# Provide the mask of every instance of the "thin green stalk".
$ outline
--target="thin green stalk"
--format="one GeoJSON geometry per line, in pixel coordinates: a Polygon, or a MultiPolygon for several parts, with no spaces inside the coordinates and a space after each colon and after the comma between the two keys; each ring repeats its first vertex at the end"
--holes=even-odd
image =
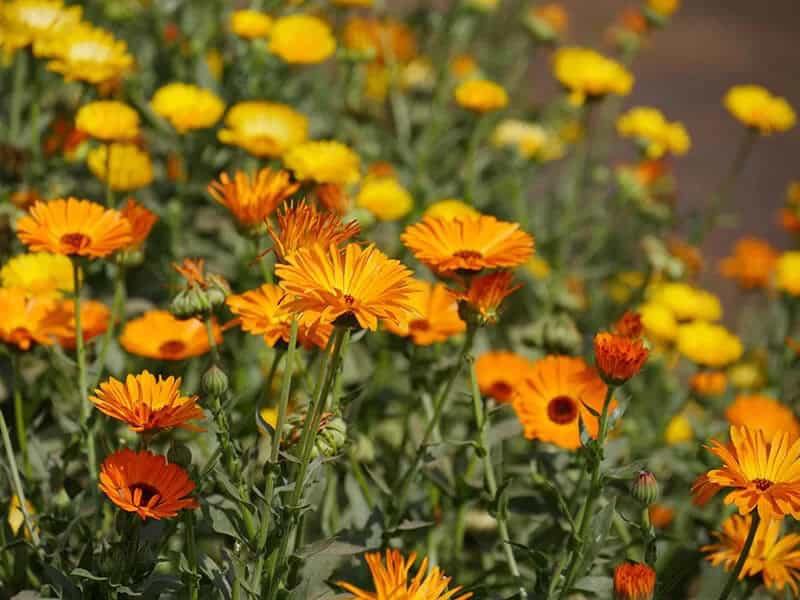
{"type": "Polygon", "coordinates": [[[187,559],[191,572],[186,575],[187,580],[188,596],[191,600],[198,600],[199,595],[198,582],[197,553],[195,527],[195,518],[194,514],[190,509],[183,511],[183,517],[185,528],[185,534],[187,553],[187,559]]]}
{"type": "Polygon", "coordinates": [[[18,498],[25,525],[29,532],[34,546],[38,547],[40,544],[40,540],[38,532],[34,526],[33,520],[28,510],[27,503],[15,459],[8,429],[5,418],[0,410],[0,432],[6,452],[6,457],[11,474],[12,484],[14,488],[14,492],[18,498]]]}
{"type": "Polygon", "coordinates": [[[362,468],[355,455],[351,449],[348,453],[351,471],[368,506],[371,510],[374,507],[375,503],[362,468]]]}
{"type": "Polygon", "coordinates": [[[477,121],[474,129],[468,143],[468,147],[465,162],[465,176],[464,199],[468,204],[474,204],[478,178],[478,151],[487,124],[490,117],[487,115],[482,115],[477,121]]]}
{"type": "Polygon", "coordinates": [[[205,321],[206,330],[209,343],[210,350],[212,357],[212,363],[217,366],[219,362],[219,353],[213,329],[213,325],[212,321],[209,316],[205,321]]]}
{"type": "Polygon", "coordinates": [[[743,547],[735,565],[733,569],[730,573],[727,582],[720,595],[718,600],[727,600],[737,583],[742,569],[753,544],[760,521],[760,516],[757,509],[751,512],[752,518],[751,525],[743,547]]]}
{"type": "Polygon", "coordinates": [[[113,296],[109,325],[104,335],[100,352],[95,363],[95,368],[96,374],[92,384],[91,389],[95,389],[99,383],[106,365],[105,364],[109,348],[114,336],[115,328],[123,313],[126,295],[125,282],[125,276],[126,270],[123,265],[118,265],[113,296]]]}
{"type": "Polygon", "coordinates": [[[89,426],[90,404],[87,397],[87,378],[86,361],[81,316],[81,283],[79,262],[77,258],[73,258],[74,310],[76,349],[78,368],[78,379],[81,428],[86,438],[85,442],[88,459],[89,476],[92,482],[96,481],[98,476],[95,441],[93,428],[89,426]]]}
{"type": "Polygon", "coordinates": [[[19,137],[21,120],[22,104],[22,92],[25,82],[27,67],[27,53],[22,49],[16,52],[10,104],[10,111],[8,137],[8,141],[13,144],[16,144],[19,137]]]}
{"type": "Polygon", "coordinates": [[[105,194],[106,206],[109,208],[114,208],[115,200],[111,184],[112,176],[112,148],[113,144],[109,142],[106,146],[105,180],[105,194]]]}
{"type": "Polygon", "coordinates": [[[17,352],[12,352],[11,357],[14,386],[14,399],[15,421],[18,443],[23,463],[23,470],[27,479],[31,479],[30,464],[27,448],[27,442],[26,423],[22,395],[22,387],[23,383],[20,366],[20,358],[17,352]]]}

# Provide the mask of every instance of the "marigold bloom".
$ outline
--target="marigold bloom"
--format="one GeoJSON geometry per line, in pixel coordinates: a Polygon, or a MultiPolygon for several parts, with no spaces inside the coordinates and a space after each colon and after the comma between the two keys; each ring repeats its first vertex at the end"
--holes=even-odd
{"type": "Polygon", "coordinates": [[[434,203],[429,206],[422,216],[439,219],[472,218],[476,218],[480,216],[479,211],[461,200],[453,198],[447,198],[434,203]]]}
{"type": "Polygon", "coordinates": [[[385,177],[367,179],[362,186],[356,197],[357,206],[364,208],[374,215],[378,220],[397,220],[407,215],[413,209],[414,201],[410,193],[396,179],[385,177]]]}
{"type": "Polygon", "coordinates": [[[55,38],[63,33],[67,28],[72,27],[80,23],[82,10],[80,6],[73,6],[65,7],[62,0],[11,0],[4,4],[0,16],[3,21],[0,38],[0,48],[9,53],[33,43],[35,56],[43,56],[51,46],[55,38]]]}
{"type": "Polygon", "coordinates": [[[310,180],[319,183],[351,184],[359,180],[360,158],[356,153],[344,144],[334,141],[308,141],[297,145],[291,148],[284,157],[284,163],[287,168],[292,171],[297,179],[303,181],[310,180]]]}
{"type": "Polygon", "coordinates": [[[342,185],[330,183],[332,184],[319,184],[314,187],[314,194],[321,205],[328,210],[340,214],[346,213],[350,208],[352,204],[352,200],[342,185]]]}
{"type": "Polygon", "coordinates": [[[668,445],[675,445],[694,440],[694,431],[691,422],[685,414],[681,413],[672,417],[667,426],[664,434],[665,440],[668,445]]]}
{"type": "Polygon", "coordinates": [[[614,568],[614,596],[615,600],[650,600],[654,597],[654,593],[656,580],[656,573],[654,569],[647,564],[630,561],[625,561],[614,568]]]}
{"type": "Polygon", "coordinates": [[[131,225],[118,211],[106,209],[101,205],[85,200],[70,197],[66,199],[58,199],[47,202],[38,202],[32,207],[28,216],[24,217],[17,222],[17,233],[21,241],[34,251],[43,251],[65,255],[79,255],[93,257],[102,257],[128,245],[131,240],[131,225]]]}
{"type": "Polygon", "coordinates": [[[420,346],[426,346],[444,341],[466,330],[466,325],[459,316],[458,312],[457,299],[454,293],[441,283],[432,284],[421,280],[414,280],[411,286],[410,302],[414,309],[414,313],[408,315],[408,319],[402,321],[398,324],[391,321],[385,321],[385,326],[387,330],[396,335],[403,337],[410,337],[414,344],[420,346]]]}
{"type": "Polygon", "coordinates": [[[651,524],[656,528],[665,529],[672,523],[674,515],[674,510],[668,506],[656,503],[649,506],[648,511],[651,524]]]}
{"type": "Polygon", "coordinates": [[[525,15],[525,23],[534,34],[538,38],[544,41],[553,41],[566,33],[568,27],[569,19],[568,14],[561,4],[555,3],[537,4],[530,7],[525,15]]]}
{"type": "Polygon", "coordinates": [[[731,442],[727,445],[712,438],[709,450],[723,461],[723,467],[706,472],[706,481],[697,481],[692,488],[693,495],[707,490],[710,494],[722,488],[733,488],[725,498],[725,504],[736,504],[740,514],[744,515],[757,509],[762,519],[778,518],[790,513],[795,519],[800,518],[800,440],[793,440],[787,432],[779,432],[767,440],[763,431],[732,426],[730,430],[731,442]]]}
{"type": "Polygon", "coordinates": [[[668,17],[675,13],[680,8],[681,0],[647,0],[647,8],[653,12],[664,17],[668,17]]]}
{"type": "Polygon", "coordinates": [[[135,513],[143,520],[147,518],[159,519],[177,516],[178,510],[198,508],[198,501],[190,495],[196,487],[184,469],[173,463],[168,464],[164,456],[156,455],[146,450],[136,453],[126,447],[107,457],[101,467],[99,487],[111,501],[124,511],[135,513]]]}
{"type": "Polygon", "coordinates": [[[639,372],[647,360],[649,353],[642,340],[616,334],[603,332],[597,334],[594,338],[594,352],[596,366],[602,377],[610,384],[619,385],[627,381],[639,372]]]}
{"type": "MultiPolygon", "coordinates": [[[[242,330],[254,335],[262,335],[268,346],[273,347],[279,343],[289,344],[292,314],[281,304],[286,294],[278,285],[264,284],[260,288],[237,295],[228,296],[226,302],[232,313],[238,317],[242,330]]],[[[298,324],[297,342],[307,349],[313,346],[325,348],[333,328],[329,323],[298,324]]]]}
{"type": "Polygon", "coordinates": [[[248,10],[244,9],[235,11],[231,14],[230,21],[231,31],[238,36],[247,39],[254,39],[267,37],[272,27],[273,21],[272,17],[266,14],[256,10],[248,10]]]}
{"type": "Polygon", "coordinates": [[[120,211],[123,217],[128,220],[131,226],[131,239],[130,248],[136,248],[141,246],[147,238],[154,225],[158,219],[157,215],[142,205],[136,202],[133,198],[129,198],[125,205],[120,211]]]}
{"type": "MultiPolygon", "coordinates": [[[[125,350],[136,355],[163,360],[180,360],[204,354],[210,350],[208,338],[204,323],[196,319],[178,320],[171,313],[161,310],[150,310],[140,317],[126,323],[119,341],[125,350]]],[[[214,323],[213,330],[216,343],[220,343],[222,338],[220,328],[214,323]]]]}
{"type": "Polygon", "coordinates": [[[0,342],[15,346],[19,349],[25,351],[29,350],[34,343],[45,345],[52,345],[51,329],[52,323],[47,318],[54,306],[53,301],[46,298],[30,297],[25,291],[18,288],[0,288],[0,342]]]}
{"type": "Polygon", "coordinates": [[[743,347],[738,337],[730,332],[723,326],[702,321],[697,321],[679,326],[677,334],[677,348],[679,352],[697,364],[709,367],[720,368],[728,365],[739,359],[743,353],[743,347]]]}
{"type": "Polygon", "coordinates": [[[273,228],[272,223],[267,223],[269,234],[273,242],[273,249],[279,261],[286,261],[287,257],[302,248],[317,245],[326,248],[332,245],[339,246],[358,235],[360,231],[360,225],[354,220],[347,223],[343,222],[337,213],[319,211],[314,205],[306,203],[303,199],[300,203],[285,206],[283,211],[277,212],[278,229],[273,228]]]}
{"type": "Polygon", "coordinates": [[[340,581],[337,585],[353,595],[350,600],[397,600],[401,599],[428,600],[467,600],[472,597],[471,593],[460,594],[461,586],[448,589],[451,580],[436,566],[428,572],[428,558],[423,560],[415,576],[409,582],[409,573],[416,559],[416,553],[412,553],[406,560],[397,550],[387,549],[385,553],[385,566],[381,552],[367,553],[364,556],[373,578],[374,592],[368,592],[349,583],[340,581]]]}
{"type": "Polygon", "coordinates": [[[732,404],[726,408],[725,417],[732,426],[746,426],[753,430],[761,430],[766,439],[771,439],[780,432],[786,432],[792,442],[800,437],[800,423],[790,407],[769,396],[756,394],[756,395],[739,395],[732,404]]]}
{"type": "Polygon", "coordinates": [[[203,410],[197,404],[198,396],[181,396],[180,388],[182,379],[170,376],[165,379],[159,375],[158,379],[146,370],[136,375],[127,375],[124,383],[112,377],[102,383],[89,399],[100,411],[111,417],[128,424],[130,430],[139,433],[156,430],[178,427],[197,431],[201,429],[187,422],[193,420],[202,420],[204,416],[203,410]]]}
{"type": "Polygon", "coordinates": [[[87,157],[88,168],[101,181],[110,185],[111,189],[115,191],[132,191],[149,185],[153,180],[153,169],[149,154],[134,144],[122,143],[113,143],[109,145],[101,145],[91,150],[87,157]],[[110,151],[110,161],[107,155],[110,151]],[[110,180],[108,173],[110,166],[110,180]]]}
{"type": "Polygon", "coordinates": [[[626,311],[617,321],[613,327],[613,332],[618,335],[630,338],[638,338],[642,336],[644,332],[644,326],[642,322],[642,318],[639,313],[631,311],[626,311]]]}
{"type": "Polygon", "coordinates": [[[306,140],[308,136],[308,121],[306,117],[284,104],[259,101],[247,101],[238,103],[229,110],[225,118],[225,127],[218,132],[218,139],[223,143],[241,147],[254,156],[263,157],[280,157],[290,148],[306,140]]]}
{"type": "Polygon", "coordinates": [[[700,396],[707,397],[718,396],[724,393],[727,387],[727,374],[723,371],[709,370],[705,370],[697,373],[691,377],[689,384],[691,389],[700,396]]]}
{"type": "Polygon", "coordinates": [[[720,319],[722,315],[722,308],[718,297],[711,293],[681,282],[672,282],[655,286],[652,290],[648,290],[648,301],[662,305],[669,309],[678,321],[702,320],[709,321],[715,321],[720,319]]]}
{"type": "Polygon", "coordinates": [[[482,354],[475,362],[475,366],[478,383],[481,394],[494,398],[498,403],[510,403],[517,392],[518,387],[525,377],[532,364],[529,360],[515,353],[507,351],[492,351],[482,354]]]}
{"type": "Polygon", "coordinates": [[[221,117],[225,109],[225,104],[213,91],[190,84],[180,83],[170,83],[157,89],[150,103],[154,112],[170,122],[179,133],[183,134],[190,130],[205,129],[213,126],[221,117]]]}
{"type": "Polygon", "coordinates": [[[781,290],[794,296],[800,296],[800,251],[790,251],[781,254],[776,263],[776,286],[781,290]]]}
{"type": "Polygon", "coordinates": [[[129,141],[139,136],[139,114],[127,104],[117,101],[95,101],[84,105],[78,110],[75,120],[75,125],[77,129],[86,133],[94,138],[108,142],[113,141],[129,141]]]}
{"type": "Polygon", "coordinates": [[[642,317],[642,321],[647,336],[656,340],[666,342],[670,342],[674,340],[677,335],[678,324],[673,312],[666,306],[652,302],[649,302],[639,306],[637,310],[642,317]]]}
{"type": "Polygon", "coordinates": [[[761,134],[766,135],[776,132],[785,132],[794,126],[796,117],[793,109],[786,99],[772,95],[769,91],[758,85],[739,85],[731,88],[727,93],[724,99],[724,105],[733,116],[747,126],[757,129],[761,134]]]}
{"type": "Polygon", "coordinates": [[[586,98],[599,97],[609,94],[624,96],[630,93],[634,82],[634,78],[627,69],[620,64],[588,48],[574,47],[563,47],[556,51],[554,58],[554,75],[558,81],[572,92],[571,97],[572,101],[577,104],[583,103],[586,98]]]}
{"type": "Polygon", "coordinates": [[[83,25],[75,27],[65,28],[54,41],[52,51],[53,60],[48,63],[48,69],[62,74],[67,81],[80,80],[96,85],[116,80],[125,74],[133,66],[133,57],[128,53],[126,43],[117,39],[110,33],[102,29],[83,25]]]}
{"type": "Polygon", "coordinates": [[[355,243],[350,243],[342,251],[333,243],[327,248],[317,245],[301,249],[286,258],[287,264],[278,264],[275,269],[281,280],[280,285],[287,292],[286,309],[302,313],[301,323],[350,323],[354,320],[363,328],[375,330],[379,320],[390,320],[399,323],[405,321],[408,313],[414,310],[410,297],[412,289],[411,272],[397,260],[389,259],[373,245],[363,248],[355,243]]]}
{"type": "Polygon", "coordinates": [[[342,35],[343,43],[349,50],[360,53],[371,58],[379,67],[388,62],[405,64],[411,61],[417,54],[417,47],[414,31],[405,23],[389,18],[383,20],[362,18],[352,18],[347,21],[342,35]]]}
{"type": "Polygon", "coordinates": [[[320,63],[326,60],[336,51],[336,41],[328,24],[317,17],[301,14],[295,14],[281,17],[275,20],[271,28],[268,46],[269,51],[291,64],[311,64],[320,63]]]}
{"type": "Polygon", "coordinates": [[[617,131],[621,137],[636,138],[646,149],[647,156],[652,159],[659,158],[668,153],[675,155],[683,155],[688,151],[691,145],[689,135],[681,122],[668,122],[660,110],[649,107],[635,107],[620,116],[617,121],[617,131]]]}
{"type": "Polygon", "coordinates": [[[11,258],[0,270],[0,282],[4,288],[17,288],[32,296],[43,296],[58,295],[64,292],[71,292],[74,288],[72,265],[69,259],[62,255],[39,252],[18,255],[11,258]]]}
{"type": "Polygon", "coordinates": [[[445,274],[460,270],[469,271],[479,271],[485,268],[512,267],[522,264],[533,254],[534,240],[530,235],[520,229],[519,224],[500,221],[491,216],[481,215],[475,218],[464,218],[446,219],[426,217],[419,223],[407,227],[400,240],[413,252],[415,257],[436,272],[445,274]]]}
{"type": "Polygon", "coordinates": [[[483,324],[494,324],[498,320],[500,306],[506,297],[521,287],[521,285],[511,285],[513,274],[509,271],[498,271],[470,278],[469,286],[467,290],[459,295],[459,301],[465,304],[479,316],[479,321],[483,324]]]}
{"type": "Polygon", "coordinates": [[[504,88],[500,85],[492,81],[477,79],[469,79],[458,85],[454,92],[456,101],[460,106],[476,112],[484,113],[502,109],[508,105],[508,95],[504,88]]]}
{"type": "Polygon", "coordinates": [[[771,275],[777,261],[778,254],[767,241],[749,237],[737,241],[731,256],[724,258],[720,264],[720,272],[726,277],[736,280],[742,288],[749,289],[760,287],[764,288],[768,286],[771,275]]]}
{"type": "MultiPolygon", "coordinates": [[[[71,350],[76,348],[77,331],[75,317],[75,308],[73,300],[65,300],[55,305],[47,314],[43,323],[49,334],[57,337],[59,344],[63,347],[71,350]]],[[[101,302],[90,300],[82,300],[81,305],[81,324],[83,341],[86,343],[107,331],[109,325],[110,313],[109,308],[101,302]]]]}
{"type": "Polygon", "coordinates": [[[536,123],[514,119],[504,119],[497,125],[491,136],[491,143],[498,147],[513,147],[522,158],[535,160],[549,161],[561,158],[564,153],[564,146],[562,141],[556,133],[536,123]]]}
{"type": "Polygon", "coordinates": [[[297,191],[301,185],[292,182],[289,173],[282,170],[274,171],[266,166],[250,176],[238,170],[232,179],[224,172],[220,174],[218,181],[211,181],[207,190],[214,200],[228,209],[240,224],[246,227],[252,227],[260,225],[276,210],[278,206],[297,191]]]}
{"type": "MultiPolygon", "coordinates": [[[[526,372],[523,380],[518,387],[519,393],[513,397],[512,405],[524,429],[525,437],[552,443],[562,448],[573,450],[581,445],[578,421],[579,417],[592,437],[596,437],[599,429],[598,418],[593,416],[586,407],[601,413],[607,388],[595,371],[583,359],[563,356],[549,356],[535,362],[526,372]]],[[[617,404],[613,400],[608,409],[612,410],[617,404]]]]}

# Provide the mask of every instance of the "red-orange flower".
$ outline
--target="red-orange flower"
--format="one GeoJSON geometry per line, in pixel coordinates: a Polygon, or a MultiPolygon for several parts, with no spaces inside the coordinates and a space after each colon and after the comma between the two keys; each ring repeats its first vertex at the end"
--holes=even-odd
{"type": "Polygon", "coordinates": [[[355,220],[345,224],[337,213],[320,211],[313,205],[302,201],[296,205],[290,204],[277,214],[278,228],[277,232],[271,223],[267,223],[269,234],[273,242],[273,250],[280,261],[285,261],[288,256],[300,249],[314,245],[326,248],[332,245],[339,246],[359,234],[361,228],[355,220]]]}
{"type": "Polygon", "coordinates": [[[247,227],[260,226],[277,208],[284,201],[299,189],[300,184],[292,181],[289,172],[281,170],[275,172],[266,166],[250,176],[240,171],[236,172],[232,180],[224,171],[219,177],[219,181],[212,181],[208,187],[208,191],[215,201],[228,208],[240,224],[247,227]]]}
{"type": "Polygon", "coordinates": [[[692,390],[700,396],[708,397],[717,396],[723,394],[727,387],[727,374],[723,371],[705,370],[697,373],[692,376],[689,383],[692,390]]]}
{"type": "Polygon", "coordinates": [[[739,240],[736,244],[732,255],[722,260],[720,264],[720,271],[726,277],[736,280],[741,287],[748,289],[759,287],[767,287],[778,258],[778,252],[767,242],[756,238],[749,237],[739,240]]]}
{"type": "MultiPolygon", "coordinates": [[[[210,347],[204,323],[197,319],[179,320],[167,311],[152,310],[126,324],[119,341],[123,348],[129,352],[136,355],[163,360],[180,360],[204,354],[209,351],[210,347]]],[[[216,343],[222,342],[220,329],[214,322],[213,331],[216,343]]]]}
{"type": "Polygon", "coordinates": [[[121,211],[122,216],[129,221],[131,228],[131,241],[129,245],[131,248],[138,247],[145,241],[154,225],[158,219],[157,215],[142,205],[136,202],[133,198],[129,198],[127,202],[121,211]]]}
{"type": "Polygon", "coordinates": [[[521,285],[511,285],[513,274],[509,271],[498,271],[489,274],[473,277],[470,281],[468,290],[460,295],[460,300],[468,305],[480,317],[480,321],[485,324],[494,324],[498,319],[500,306],[506,297],[521,287],[521,285]]]}
{"type": "MultiPolygon", "coordinates": [[[[65,300],[54,305],[52,309],[46,316],[45,323],[49,333],[57,337],[61,346],[68,349],[74,349],[76,345],[76,333],[75,308],[73,300],[65,300]]],[[[84,299],[81,303],[81,325],[84,344],[104,333],[108,329],[110,314],[109,308],[101,302],[84,299]]]]}
{"type": "Polygon", "coordinates": [[[641,314],[631,311],[626,311],[614,325],[613,330],[618,335],[631,338],[637,338],[642,337],[644,330],[641,314]]]}
{"type": "Polygon", "coordinates": [[[611,333],[601,332],[594,337],[594,352],[596,366],[602,377],[610,384],[619,385],[627,381],[638,373],[647,360],[649,352],[641,340],[611,333]]]}
{"type": "Polygon", "coordinates": [[[313,192],[322,206],[331,211],[340,214],[344,214],[352,206],[352,200],[342,185],[334,183],[325,183],[316,185],[313,192]]]}
{"type": "Polygon", "coordinates": [[[656,573],[648,564],[627,561],[614,568],[614,588],[615,600],[652,600],[654,593],[656,578],[656,573]]]}
{"type": "Polygon", "coordinates": [[[532,364],[529,360],[515,353],[506,351],[491,351],[483,354],[476,360],[475,366],[480,392],[487,396],[493,397],[497,402],[504,403],[511,402],[532,364]]]}
{"type": "Polygon", "coordinates": [[[454,293],[441,283],[433,284],[419,280],[414,280],[410,300],[415,312],[408,315],[408,319],[396,324],[391,321],[386,321],[385,326],[387,330],[396,335],[411,338],[415,345],[425,346],[444,341],[466,330],[466,325],[458,315],[457,299],[454,293]]]}

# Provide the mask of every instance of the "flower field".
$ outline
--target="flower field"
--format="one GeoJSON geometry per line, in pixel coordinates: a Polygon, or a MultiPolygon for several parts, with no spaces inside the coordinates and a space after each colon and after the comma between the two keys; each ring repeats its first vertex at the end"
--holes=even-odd
{"type": "Polygon", "coordinates": [[[800,181],[788,182],[778,221],[795,245],[784,250],[748,233],[718,262],[703,256],[708,237],[735,222],[734,197],[749,160],[777,136],[794,134],[795,111],[781,93],[743,80],[718,101],[740,143],[723,149],[729,168],[706,174],[704,196],[683,207],[675,164],[704,158],[692,151],[692,131],[660,107],[633,104],[638,60],[680,16],[680,0],[632,0],[593,49],[572,41],[569,13],[557,2],[494,0],[400,3],[377,0],[134,1],[0,0],[0,598],[133,599],[580,600],[783,599],[800,597],[800,230],[800,181]],[[724,303],[704,282],[716,272],[739,287],[739,299],[724,303]],[[557,92],[531,91],[530,70],[544,64],[557,92]]]}

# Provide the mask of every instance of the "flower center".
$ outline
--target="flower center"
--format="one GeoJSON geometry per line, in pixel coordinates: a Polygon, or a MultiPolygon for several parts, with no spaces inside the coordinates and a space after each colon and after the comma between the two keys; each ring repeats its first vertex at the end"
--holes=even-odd
{"type": "Polygon", "coordinates": [[[513,388],[512,385],[505,381],[497,381],[492,384],[490,391],[491,396],[498,400],[504,401],[509,400],[513,392],[513,388]]]}
{"type": "Polygon", "coordinates": [[[19,13],[19,20],[23,23],[34,29],[41,30],[45,30],[55,23],[60,14],[59,10],[53,8],[42,6],[35,6],[21,9],[19,13]]]}
{"type": "Polygon", "coordinates": [[[773,485],[773,482],[769,480],[761,478],[752,480],[759,491],[765,491],[773,485]]]}
{"type": "Polygon", "coordinates": [[[427,320],[421,319],[410,321],[409,326],[410,331],[427,331],[431,329],[430,325],[427,320]]]}
{"type": "Polygon", "coordinates": [[[453,255],[455,257],[461,258],[465,260],[476,260],[482,258],[482,253],[474,250],[465,250],[467,249],[454,252],[453,255]]]}
{"type": "Polygon", "coordinates": [[[77,252],[89,246],[91,241],[89,237],[81,233],[69,233],[61,236],[60,240],[61,244],[69,247],[70,251],[77,252]]]}
{"type": "Polygon", "coordinates": [[[355,299],[353,296],[349,294],[345,294],[343,297],[344,302],[348,305],[353,305],[355,301],[355,299]]]}
{"type": "Polygon", "coordinates": [[[158,489],[146,483],[135,483],[129,486],[134,502],[135,503],[140,506],[144,506],[148,505],[151,499],[156,496],[160,495],[158,489]],[[140,499],[137,503],[135,499],[137,490],[141,495],[140,499]]]}
{"type": "Polygon", "coordinates": [[[111,54],[110,50],[106,45],[98,43],[94,41],[82,41],[71,46],[68,53],[69,59],[75,61],[90,61],[99,63],[109,59],[111,54]]]}
{"type": "Polygon", "coordinates": [[[547,407],[548,416],[552,422],[562,425],[567,424],[575,420],[578,415],[577,403],[569,396],[562,395],[551,399],[547,407]]]}
{"type": "Polygon", "coordinates": [[[177,356],[182,354],[186,350],[186,346],[183,341],[177,340],[169,340],[159,345],[159,353],[164,356],[171,357],[177,356]]]}

